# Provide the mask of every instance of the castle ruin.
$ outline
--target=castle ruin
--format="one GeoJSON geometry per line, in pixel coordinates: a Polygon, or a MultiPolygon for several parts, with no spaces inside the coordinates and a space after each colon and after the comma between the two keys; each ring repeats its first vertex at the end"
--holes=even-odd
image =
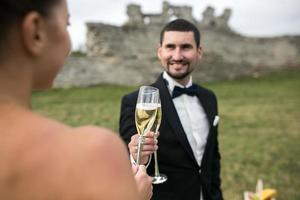
{"type": "Polygon", "coordinates": [[[87,53],[87,57],[70,57],[64,68],[55,81],[55,87],[87,86],[102,83],[106,83],[132,85],[138,85],[150,83],[161,73],[162,69],[156,55],[156,51],[159,40],[160,31],[165,24],[170,21],[177,18],[184,18],[194,23],[199,29],[201,33],[201,43],[204,48],[204,57],[193,75],[195,82],[201,82],[225,79],[233,79],[242,76],[256,75],[261,73],[300,66],[300,36],[286,36],[270,38],[264,38],[244,37],[230,28],[229,23],[232,12],[231,9],[225,9],[221,16],[216,16],[213,7],[207,7],[203,13],[201,21],[196,20],[192,14],[192,7],[188,6],[174,6],[165,1],[162,3],[162,12],[157,14],[149,13],[143,13],[140,6],[135,4],[128,4],[127,9],[128,20],[123,26],[115,26],[103,23],[87,23],[87,36],[86,41],[87,53]]]}
{"type": "Polygon", "coordinates": [[[132,27],[155,26],[163,27],[167,23],[172,20],[178,18],[182,18],[190,21],[197,25],[197,24],[201,27],[213,27],[218,29],[229,30],[228,21],[230,17],[231,13],[231,9],[225,9],[223,14],[217,17],[215,16],[214,12],[214,8],[209,6],[203,13],[203,17],[201,22],[199,22],[193,17],[192,12],[192,7],[188,6],[177,6],[171,5],[166,1],[164,1],[162,7],[162,13],[156,14],[146,14],[142,13],[140,6],[135,4],[128,4],[127,9],[128,20],[124,26],[132,27]]]}

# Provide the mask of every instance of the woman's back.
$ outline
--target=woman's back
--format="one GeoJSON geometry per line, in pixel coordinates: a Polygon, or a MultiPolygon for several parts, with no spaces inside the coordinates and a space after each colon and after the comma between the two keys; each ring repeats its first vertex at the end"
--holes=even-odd
{"type": "Polygon", "coordinates": [[[0,128],[1,132],[0,139],[0,199],[8,199],[12,200],[17,199],[80,199],[136,199],[137,190],[134,186],[135,183],[130,171],[129,163],[124,146],[117,136],[112,134],[109,130],[92,127],[83,127],[74,129],[57,122],[45,118],[26,110],[19,108],[6,107],[0,104],[0,112],[6,114],[0,116],[0,128]]]}

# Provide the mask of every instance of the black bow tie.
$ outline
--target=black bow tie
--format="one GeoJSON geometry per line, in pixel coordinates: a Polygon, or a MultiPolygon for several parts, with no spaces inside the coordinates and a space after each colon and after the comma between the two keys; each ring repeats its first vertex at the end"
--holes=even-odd
{"type": "Polygon", "coordinates": [[[172,98],[175,98],[183,94],[186,94],[190,96],[195,96],[197,93],[197,86],[193,84],[193,85],[187,88],[183,88],[176,86],[175,86],[172,94],[172,98]]]}

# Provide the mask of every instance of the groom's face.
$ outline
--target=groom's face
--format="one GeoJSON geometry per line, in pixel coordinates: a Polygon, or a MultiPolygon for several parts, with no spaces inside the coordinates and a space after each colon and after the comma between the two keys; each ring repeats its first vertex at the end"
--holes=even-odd
{"type": "Polygon", "coordinates": [[[194,69],[198,62],[201,58],[202,54],[202,48],[200,45],[198,48],[194,37],[194,33],[191,31],[186,32],[176,31],[165,31],[162,43],[159,47],[157,54],[163,66],[168,74],[172,77],[176,79],[183,79],[187,77],[194,69]]]}

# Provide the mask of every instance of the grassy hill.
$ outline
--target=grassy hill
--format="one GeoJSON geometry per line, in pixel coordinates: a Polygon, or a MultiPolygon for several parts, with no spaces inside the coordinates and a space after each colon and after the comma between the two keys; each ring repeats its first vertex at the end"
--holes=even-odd
{"type": "MultiPolygon", "coordinates": [[[[205,84],[205,86],[215,91],[219,101],[220,122],[219,139],[222,158],[222,183],[225,199],[231,200],[242,199],[242,193],[246,190],[254,190],[258,178],[263,179],[265,187],[277,188],[279,195],[277,199],[286,200],[295,200],[300,199],[300,161],[299,157],[300,149],[300,70],[280,72],[257,78],[248,78],[232,81],[217,82],[205,84]]],[[[117,131],[121,96],[137,88],[138,87],[130,87],[106,85],[101,85],[96,87],[67,89],[55,89],[40,93],[33,93],[33,109],[50,117],[57,119],[73,126],[78,126],[88,124],[101,125],[117,131]]]]}

